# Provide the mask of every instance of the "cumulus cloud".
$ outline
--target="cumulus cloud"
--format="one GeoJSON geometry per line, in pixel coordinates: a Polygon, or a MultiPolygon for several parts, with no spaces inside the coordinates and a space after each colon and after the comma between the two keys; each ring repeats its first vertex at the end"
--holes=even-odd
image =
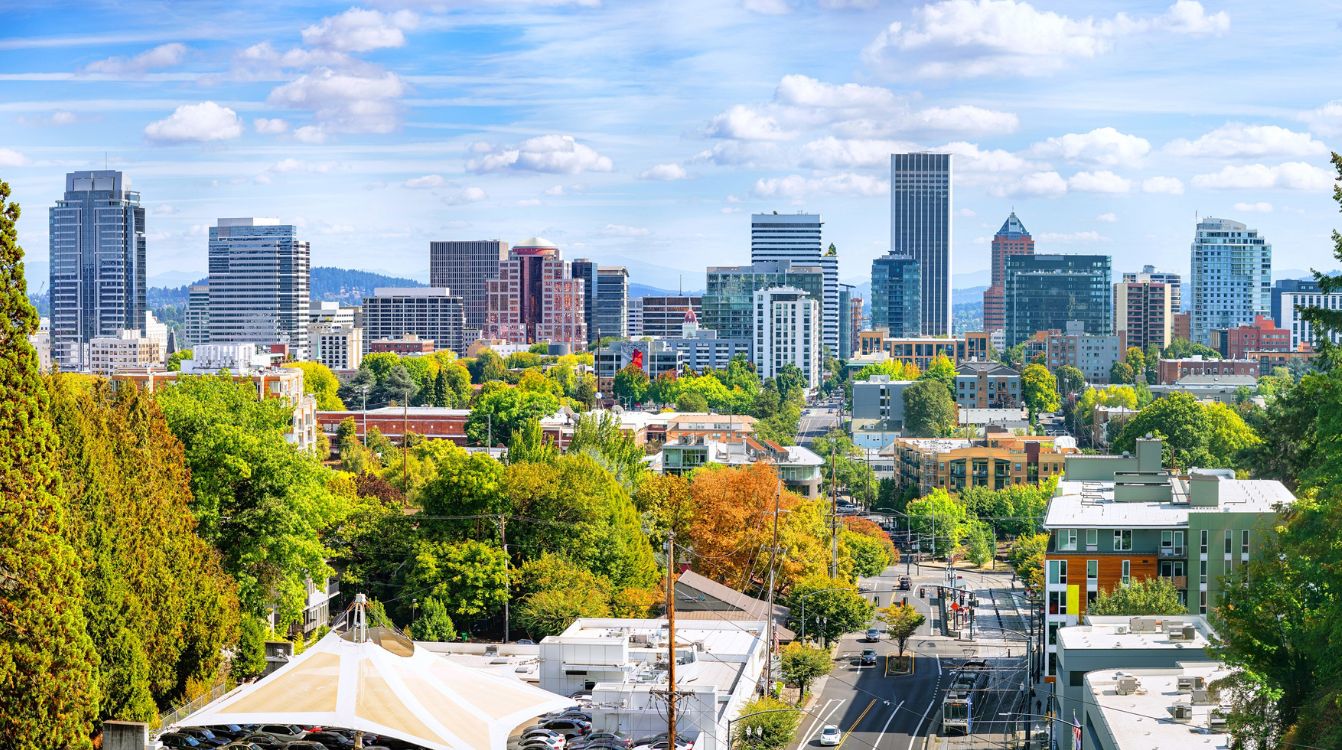
{"type": "Polygon", "coordinates": [[[1276,165],[1253,164],[1247,165],[1229,165],[1214,173],[1195,175],[1191,181],[1197,187],[1213,189],[1284,189],[1314,191],[1324,191],[1333,187],[1334,175],[1316,166],[1303,162],[1289,162],[1276,165]]]}
{"type": "Polygon", "coordinates": [[[286,120],[275,118],[255,118],[253,122],[254,129],[259,133],[268,134],[280,134],[286,132],[289,126],[286,120]]]}
{"type": "Polygon", "coordinates": [[[640,174],[640,178],[647,180],[673,181],[686,179],[688,175],[682,166],[676,163],[663,163],[654,165],[640,174]]]}
{"type": "Polygon", "coordinates": [[[1303,120],[1313,132],[1324,135],[1337,135],[1342,134],[1342,100],[1333,100],[1318,108],[1301,113],[1298,118],[1303,120]]]}
{"type": "Polygon", "coordinates": [[[1327,153],[1327,147],[1307,133],[1297,132],[1275,125],[1247,125],[1239,123],[1228,123],[1193,140],[1177,139],[1167,145],[1166,150],[1175,156],[1220,158],[1277,156],[1294,157],[1309,156],[1327,153]]]}
{"type": "Polygon", "coordinates": [[[783,152],[775,142],[759,142],[723,140],[700,152],[694,156],[693,161],[725,166],[739,166],[758,167],[781,166],[785,161],[783,152]]]}
{"type": "Polygon", "coordinates": [[[992,191],[997,195],[1008,196],[1014,195],[1037,196],[1053,196],[1065,194],[1069,186],[1067,182],[1057,171],[1040,171],[1030,173],[1013,180],[995,186],[992,191]]]}
{"type": "Polygon", "coordinates": [[[272,90],[267,100],[272,105],[312,111],[324,134],[331,132],[360,133],[388,133],[396,127],[398,112],[397,101],[405,91],[404,83],[396,74],[380,71],[340,72],[324,67],[316,69],[272,90]]]}
{"type": "Polygon", "coordinates": [[[1181,180],[1177,178],[1168,176],[1156,176],[1142,180],[1142,192],[1160,194],[1173,194],[1175,195],[1184,193],[1184,186],[1181,180]]]}
{"type": "Polygon", "coordinates": [[[449,191],[443,196],[445,201],[450,205],[455,205],[478,202],[488,199],[488,193],[482,188],[474,186],[467,186],[469,187],[460,188],[449,191]]]}
{"type": "Polygon", "coordinates": [[[1260,202],[1238,202],[1233,205],[1234,210],[1238,212],[1258,212],[1265,213],[1274,211],[1271,203],[1259,201],[1260,202]]]}
{"type": "Polygon", "coordinates": [[[735,105],[727,111],[714,117],[706,130],[706,135],[717,138],[725,138],[751,141],[762,140],[768,141],[785,140],[792,138],[796,134],[781,130],[775,118],[743,105],[735,105]]]}
{"type": "Polygon", "coordinates": [[[22,166],[27,163],[27,158],[22,154],[16,150],[5,148],[0,148],[0,167],[13,167],[22,166]]]}
{"type": "Polygon", "coordinates": [[[867,175],[851,173],[841,173],[822,177],[804,177],[796,174],[778,178],[758,179],[753,188],[756,195],[769,198],[778,197],[796,199],[816,194],[869,196],[887,195],[889,190],[889,182],[867,175]]]}
{"type": "Polygon", "coordinates": [[[403,185],[408,188],[417,189],[424,189],[440,187],[447,183],[441,175],[434,174],[413,178],[405,181],[403,185]]]}
{"type": "Polygon", "coordinates": [[[1060,158],[1074,162],[1090,162],[1107,166],[1132,163],[1146,156],[1152,148],[1146,139],[1121,132],[1111,127],[1103,127],[1084,133],[1071,133],[1047,139],[1032,146],[1030,152],[1037,156],[1060,158]]]}
{"type": "Polygon", "coordinates": [[[842,10],[848,9],[865,10],[877,8],[880,0],[820,0],[819,5],[823,9],[842,10]]]}
{"type": "Polygon", "coordinates": [[[142,74],[154,69],[177,65],[185,58],[188,48],[180,43],[170,43],[161,45],[129,58],[114,56],[87,65],[84,70],[89,73],[112,75],[131,75],[142,74]]]}
{"type": "Polygon", "coordinates": [[[1068,180],[1068,187],[1073,190],[1084,192],[1111,193],[1127,193],[1131,188],[1131,181],[1107,170],[1102,170],[1091,172],[1079,172],[1071,176],[1068,180]]]}
{"type": "Polygon", "coordinates": [[[487,150],[481,152],[480,158],[469,161],[466,167],[473,172],[497,172],[510,170],[574,174],[591,171],[596,172],[610,172],[613,168],[613,161],[587,145],[577,142],[573,136],[552,134],[528,139],[514,146],[497,148],[486,145],[487,150]]]}
{"type": "Polygon", "coordinates": [[[1108,18],[1076,17],[1039,9],[1019,0],[941,0],[915,9],[911,23],[894,22],[876,36],[863,52],[864,60],[874,68],[901,77],[961,77],[1047,74],[1063,68],[1074,61],[1091,59],[1111,51],[1115,38],[1154,33],[1189,35],[1221,34],[1229,29],[1229,17],[1223,12],[1209,14],[1196,0],[1177,0],[1161,15],[1134,17],[1122,12],[1108,18]]]}
{"type": "Polygon", "coordinates": [[[911,144],[887,140],[871,139],[840,139],[829,135],[809,142],[802,146],[800,154],[800,163],[804,166],[820,169],[873,167],[889,164],[891,154],[910,150],[911,144]]]}
{"type": "Polygon", "coordinates": [[[962,105],[946,108],[935,107],[915,112],[911,117],[911,122],[922,126],[922,129],[946,132],[998,133],[1012,133],[1019,127],[1019,117],[1013,113],[1001,112],[970,105],[962,105]]]}
{"type": "Polygon", "coordinates": [[[557,184],[545,189],[544,194],[548,196],[561,196],[565,194],[565,189],[563,185],[559,185],[557,184]]]}
{"type": "Polygon", "coordinates": [[[326,142],[326,133],[321,127],[309,125],[298,128],[294,133],[294,137],[300,142],[312,144],[318,144],[326,142]]]}
{"type": "Polygon", "coordinates": [[[417,19],[414,13],[405,10],[387,14],[377,11],[358,8],[352,8],[339,15],[328,17],[316,24],[303,29],[302,36],[304,43],[314,47],[336,50],[342,52],[363,52],[377,49],[401,47],[406,43],[403,30],[415,27],[417,19]]]}
{"type": "Polygon", "coordinates": [[[606,224],[601,233],[606,236],[632,238],[637,237],[645,237],[651,234],[649,229],[641,227],[637,227],[620,224],[606,224]]]}
{"type": "Polygon", "coordinates": [[[211,101],[196,104],[179,106],[169,118],[150,123],[144,129],[145,136],[151,141],[163,143],[206,142],[235,139],[243,133],[243,123],[234,110],[211,101]]]}
{"type": "Polygon", "coordinates": [[[792,8],[786,0],[742,0],[742,7],[747,10],[755,13],[767,15],[782,15],[790,13],[792,8]]]}
{"type": "Polygon", "coordinates": [[[1113,223],[1117,222],[1118,218],[1114,212],[1105,212],[1096,216],[1096,220],[1107,223],[1113,223]]]}
{"type": "Polygon", "coordinates": [[[328,49],[316,49],[292,48],[282,53],[278,51],[268,42],[262,42],[248,47],[237,54],[233,61],[243,77],[273,75],[283,70],[307,68],[318,66],[346,67],[354,64],[355,60],[345,53],[328,49]]]}

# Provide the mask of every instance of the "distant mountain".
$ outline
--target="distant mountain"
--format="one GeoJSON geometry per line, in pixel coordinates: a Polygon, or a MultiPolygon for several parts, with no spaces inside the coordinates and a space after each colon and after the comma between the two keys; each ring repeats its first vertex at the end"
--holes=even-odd
{"type": "Polygon", "coordinates": [[[345,269],[330,267],[316,267],[311,269],[310,284],[310,293],[313,300],[338,301],[348,304],[361,304],[362,297],[371,296],[376,287],[424,287],[424,283],[409,278],[395,277],[368,271],[345,269]]]}
{"type": "Polygon", "coordinates": [[[701,296],[705,290],[686,290],[684,293],[677,290],[670,290],[637,283],[630,283],[628,287],[628,298],[635,299],[651,296],[701,296]]]}

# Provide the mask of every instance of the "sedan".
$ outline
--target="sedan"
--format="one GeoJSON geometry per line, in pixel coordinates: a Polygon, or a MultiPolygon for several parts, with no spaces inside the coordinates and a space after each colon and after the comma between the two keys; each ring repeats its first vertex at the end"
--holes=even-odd
{"type": "Polygon", "coordinates": [[[302,728],[296,725],[268,724],[264,724],[257,728],[256,733],[270,735],[278,739],[289,741],[303,739],[306,735],[306,731],[302,728]]]}
{"type": "Polygon", "coordinates": [[[209,747],[196,738],[190,735],[172,732],[161,735],[159,741],[164,747],[176,750],[197,750],[201,748],[209,747]]]}
{"type": "Polygon", "coordinates": [[[304,739],[319,742],[331,749],[342,748],[353,748],[355,744],[354,740],[342,734],[331,731],[310,732],[304,739]]]}
{"type": "Polygon", "coordinates": [[[542,726],[570,738],[584,735],[591,731],[591,723],[579,717],[565,716],[546,721],[542,726]]]}
{"type": "Polygon", "coordinates": [[[866,666],[876,665],[877,661],[877,652],[873,649],[864,649],[861,654],[860,659],[861,665],[866,666]]]}
{"type": "Polygon", "coordinates": [[[528,737],[524,737],[517,747],[521,750],[563,750],[566,741],[562,736],[556,735],[541,735],[537,734],[528,737]]]}
{"type": "Polygon", "coordinates": [[[822,746],[837,746],[841,743],[842,735],[840,729],[836,725],[826,724],[822,729],[818,737],[819,744],[822,746]]]}
{"type": "Polygon", "coordinates": [[[285,750],[329,750],[323,743],[312,741],[300,740],[289,743],[284,746],[285,750]]]}

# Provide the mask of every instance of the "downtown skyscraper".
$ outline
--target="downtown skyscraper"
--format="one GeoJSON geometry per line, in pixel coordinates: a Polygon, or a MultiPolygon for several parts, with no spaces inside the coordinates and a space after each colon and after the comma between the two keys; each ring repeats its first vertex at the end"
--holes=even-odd
{"type": "Polygon", "coordinates": [[[951,334],[952,230],[953,191],[952,186],[952,158],[950,154],[922,153],[891,154],[891,232],[890,251],[896,254],[913,256],[920,265],[921,278],[922,334],[946,337],[951,334]]]}
{"type": "Polygon", "coordinates": [[[65,369],[87,368],[87,347],[91,338],[118,335],[121,330],[141,329],[145,322],[146,298],[146,260],[145,215],[138,192],[130,190],[130,179],[119,171],[75,171],[67,174],[64,197],[49,210],[50,293],[51,319],[50,333],[53,359],[65,369]]]}
{"type": "Polygon", "coordinates": [[[1226,329],[1253,323],[1256,316],[1271,314],[1271,271],[1272,247],[1258,232],[1237,221],[1208,217],[1198,222],[1191,252],[1190,287],[1192,302],[1191,334],[1196,343],[1209,344],[1212,329],[1226,329]]]}
{"type": "Polygon", "coordinates": [[[821,303],[822,331],[821,344],[832,352],[839,352],[839,321],[841,316],[839,304],[838,257],[836,248],[823,249],[821,235],[823,223],[820,215],[803,213],[781,214],[775,212],[751,215],[751,264],[767,261],[788,261],[795,264],[820,265],[824,273],[823,299],[816,300],[821,303]]]}
{"type": "Polygon", "coordinates": [[[497,275],[500,262],[508,258],[508,243],[497,240],[481,240],[477,241],[430,241],[430,287],[447,287],[453,296],[459,297],[465,305],[465,326],[474,338],[484,326],[487,308],[486,282],[497,275]]]}
{"type": "Polygon", "coordinates": [[[307,331],[310,303],[310,243],[299,239],[294,225],[281,224],[275,218],[220,218],[215,226],[209,228],[208,338],[210,343],[287,344],[293,359],[305,359],[309,352],[307,331]]]}
{"type": "Polygon", "coordinates": [[[990,332],[1004,330],[1006,326],[1005,299],[1005,280],[1006,258],[1013,255],[1029,255],[1034,253],[1034,241],[1013,210],[991,242],[991,279],[990,286],[983,294],[983,314],[984,330],[990,332]]]}

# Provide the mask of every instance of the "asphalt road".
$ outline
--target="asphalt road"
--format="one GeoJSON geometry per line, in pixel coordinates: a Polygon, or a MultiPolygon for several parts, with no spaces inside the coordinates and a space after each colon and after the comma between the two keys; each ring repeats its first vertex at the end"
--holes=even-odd
{"type": "Polygon", "coordinates": [[[807,445],[815,438],[823,436],[833,429],[838,426],[838,412],[837,407],[817,407],[809,406],[803,409],[799,423],[797,439],[800,444],[807,445]]]}

